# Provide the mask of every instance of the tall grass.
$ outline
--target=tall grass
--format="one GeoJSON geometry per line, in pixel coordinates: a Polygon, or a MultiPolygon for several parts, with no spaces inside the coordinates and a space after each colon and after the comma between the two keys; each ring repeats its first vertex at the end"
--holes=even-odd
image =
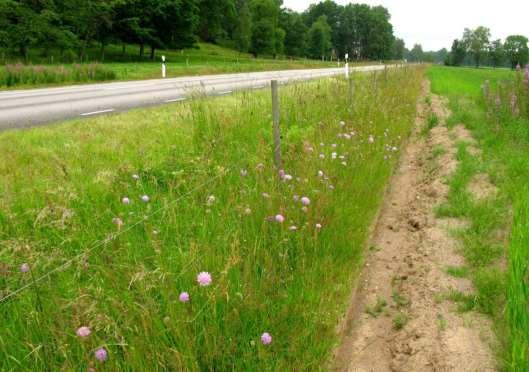
{"type": "Polygon", "coordinates": [[[359,271],[366,234],[398,155],[391,147],[400,147],[412,127],[422,74],[420,69],[400,70],[379,81],[358,76],[353,107],[347,107],[347,82],[340,78],[280,87],[284,170],[287,176],[281,178],[272,163],[270,92],[249,92],[212,99],[200,99],[186,103],[24,131],[0,133],[0,257],[0,297],[5,297],[71,259],[71,264],[0,304],[0,369],[83,370],[93,367],[118,370],[316,370],[324,366],[336,341],[335,329],[345,310],[353,282],[359,271]],[[198,286],[197,275],[204,271],[213,275],[210,286],[198,286]],[[97,362],[94,352],[103,346],[108,352],[107,362],[97,362]],[[80,326],[89,326],[92,332],[86,339],[75,335],[80,326]],[[273,343],[262,344],[261,335],[268,331],[273,343]],[[189,292],[190,302],[179,301],[180,292],[189,292]],[[308,197],[311,204],[303,205],[301,197],[308,197]],[[140,196],[149,195],[149,202],[142,202],[140,196]]]}
{"type": "Polygon", "coordinates": [[[434,92],[449,96],[453,113],[452,123],[463,123],[472,130],[483,150],[483,155],[479,158],[468,153],[463,145],[459,150],[459,157],[462,165],[452,181],[451,190],[453,201],[446,211],[470,218],[472,226],[463,236],[468,260],[475,271],[473,276],[478,290],[476,300],[479,310],[492,315],[500,338],[504,345],[500,358],[508,371],[529,371],[529,284],[528,280],[529,264],[529,187],[529,175],[526,168],[529,163],[529,117],[526,113],[528,102],[529,74],[523,70],[513,73],[463,69],[433,67],[429,72],[434,92]],[[471,201],[465,187],[475,173],[488,172],[499,191],[495,199],[482,202],[471,201]]]}
{"type": "Polygon", "coordinates": [[[12,65],[8,65],[0,69],[0,88],[5,87],[45,85],[65,83],[92,82],[115,80],[116,76],[115,72],[99,64],[92,64],[61,66],[29,65],[18,64],[12,65]]]}

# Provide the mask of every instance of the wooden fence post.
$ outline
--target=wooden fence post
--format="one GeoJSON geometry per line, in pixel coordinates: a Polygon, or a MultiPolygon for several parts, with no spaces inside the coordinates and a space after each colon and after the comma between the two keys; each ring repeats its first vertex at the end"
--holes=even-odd
{"type": "Polygon", "coordinates": [[[277,80],[272,80],[271,83],[272,103],[273,119],[273,125],[274,147],[274,163],[277,169],[282,169],[281,148],[280,116],[279,102],[278,89],[278,84],[277,80]]]}

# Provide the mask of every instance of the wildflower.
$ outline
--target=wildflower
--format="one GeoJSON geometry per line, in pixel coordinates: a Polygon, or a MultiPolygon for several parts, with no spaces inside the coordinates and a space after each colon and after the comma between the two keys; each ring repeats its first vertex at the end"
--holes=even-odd
{"type": "Polygon", "coordinates": [[[325,159],[325,155],[323,154],[319,154],[319,158],[321,159],[325,159]]]}
{"type": "Polygon", "coordinates": [[[308,213],[308,209],[307,206],[303,206],[301,209],[304,213],[308,213]]]}
{"type": "Polygon", "coordinates": [[[337,153],[335,152],[334,151],[331,155],[332,159],[336,159],[337,157],[337,153]]]}
{"type": "Polygon", "coordinates": [[[343,121],[340,121],[339,123],[341,127],[342,125],[342,127],[346,125],[347,124],[343,121]]]}
{"type": "Polygon", "coordinates": [[[318,172],[318,177],[320,177],[320,178],[324,176],[324,172],[320,170],[318,172]]]}
{"type": "Polygon", "coordinates": [[[140,176],[136,174],[133,174],[132,177],[134,180],[139,180],[140,178],[140,176]]]}
{"type": "Polygon", "coordinates": [[[309,147],[308,146],[306,150],[308,151],[306,152],[313,152],[314,150],[314,148],[310,146],[309,147]]]}
{"type": "Polygon", "coordinates": [[[23,263],[20,268],[20,270],[22,273],[26,273],[29,272],[30,268],[28,263],[23,263]]]}
{"type": "Polygon", "coordinates": [[[124,225],[124,223],[122,219],[118,217],[114,218],[113,217],[112,222],[119,228],[124,225]]]}
{"type": "Polygon", "coordinates": [[[331,146],[331,147],[336,148],[337,146],[334,142],[331,146]]]}
{"type": "Polygon", "coordinates": [[[91,330],[90,328],[86,326],[81,326],[83,327],[78,328],[76,332],[76,334],[80,337],[84,338],[89,336],[91,334],[91,330]]]}
{"type": "Polygon", "coordinates": [[[216,199],[217,198],[213,195],[212,195],[208,196],[208,197],[206,201],[206,205],[209,206],[213,205],[215,203],[216,199]]]}
{"type": "Polygon", "coordinates": [[[317,230],[318,228],[318,230],[322,228],[322,225],[319,223],[318,222],[315,226],[317,230]]]}
{"type": "Polygon", "coordinates": [[[291,231],[296,231],[298,229],[297,226],[293,225],[289,227],[288,230],[291,231]]]}
{"type": "Polygon", "coordinates": [[[246,177],[248,174],[247,170],[244,169],[240,171],[241,178],[242,177],[246,177]]]}
{"type": "Polygon", "coordinates": [[[143,195],[141,198],[141,200],[145,203],[149,202],[150,201],[150,197],[147,195],[143,195]]]}
{"type": "Polygon", "coordinates": [[[344,138],[348,140],[351,139],[351,135],[346,133],[343,135],[344,138]]]}
{"type": "Polygon", "coordinates": [[[374,143],[374,139],[373,135],[370,135],[368,139],[369,144],[370,143],[374,143]]]}
{"type": "Polygon", "coordinates": [[[259,170],[263,169],[264,168],[264,164],[262,163],[260,163],[256,165],[256,169],[259,170]]]}
{"type": "Polygon", "coordinates": [[[122,199],[122,203],[127,205],[130,204],[130,199],[127,197],[123,197],[122,199]]]}
{"type": "Polygon", "coordinates": [[[517,113],[517,97],[515,93],[512,93],[511,98],[510,105],[512,113],[515,114],[517,113]]]}
{"type": "Polygon", "coordinates": [[[282,168],[278,173],[280,178],[283,179],[284,179],[285,175],[285,172],[282,168]]]}
{"type": "Polygon", "coordinates": [[[179,297],[179,301],[183,303],[185,303],[189,301],[190,300],[190,296],[189,296],[188,292],[183,292],[181,293],[180,293],[179,297]]]}
{"type": "Polygon", "coordinates": [[[320,146],[323,147],[324,145],[323,141],[322,143],[321,141],[320,146]]]}
{"type": "Polygon", "coordinates": [[[499,95],[497,95],[495,101],[495,102],[497,109],[499,109],[501,105],[501,99],[499,95]]]}
{"type": "Polygon", "coordinates": [[[212,280],[211,274],[207,272],[200,272],[197,276],[197,281],[200,286],[208,286],[211,284],[212,280]]]}
{"type": "Polygon", "coordinates": [[[285,219],[283,215],[279,214],[278,213],[275,217],[275,221],[278,223],[283,223],[285,219]]]}
{"type": "Polygon", "coordinates": [[[97,349],[94,354],[96,359],[101,362],[102,362],[106,361],[108,357],[108,353],[106,349],[104,347],[100,347],[102,348],[97,349]]]}
{"type": "Polygon", "coordinates": [[[268,345],[272,343],[272,337],[268,332],[264,332],[261,336],[261,341],[263,345],[268,345]]]}
{"type": "Polygon", "coordinates": [[[393,148],[392,146],[392,151],[396,152],[398,149],[398,148],[394,146],[393,148]]]}
{"type": "Polygon", "coordinates": [[[286,174],[283,179],[286,181],[291,181],[293,179],[292,175],[286,174]]]}
{"type": "Polygon", "coordinates": [[[302,197],[301,199],[301,203],[306,206],[310,205],[310,199],[307,197],[302,197]]]}
{"type": "Polygon", "coordinates": [[[249,208],[246,208],[244,211],[244,212],[246,215],[250,215],[252,212],[253,211],[249,208]]]}
{"type": "Polygon", "coordinates": [[[296,202],[300,200],[300,197],[298,195],[294,195],[293,198],[294,201],[296,202]]]}
{"type": "Polygon", "coordinates": [[[343,161],[340,163],[344,166],[347,166],[347,162],[343,161]]]}
{"type": "Polygon", "coordinates": [[[262,195],[262,197],[266,199],[270,198],[270,195],[267,193],[263,192],[262,195]]]}

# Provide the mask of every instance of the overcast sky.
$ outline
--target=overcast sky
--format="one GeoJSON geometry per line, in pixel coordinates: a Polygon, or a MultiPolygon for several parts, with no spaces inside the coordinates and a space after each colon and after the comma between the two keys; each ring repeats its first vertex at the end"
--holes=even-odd
{"type": "MultiPolygon", "coordinates": [[[[460,38],[465,27],[472,28],[483,25],[491,29],[493,39],[504,38],[509,35],[516,34],[522,34],[529,37],[529,0],[503,0],[499,1],[485,0],[360,0],[356,1],[344,0],[333,0],[337,3],[344,5],[351,2],[385,6],[389,11],[392,17],[391,21],[396,36],[404,39],[408,48],[412,47],[414,43],[421,43],[424,50],[438,50],[444,47],[450,49],[453,39],[460,38]]],[[[284,0],[284,6],[299,11],[303,11],[312,3],[318,3],[318,0],[284,0]]]]}

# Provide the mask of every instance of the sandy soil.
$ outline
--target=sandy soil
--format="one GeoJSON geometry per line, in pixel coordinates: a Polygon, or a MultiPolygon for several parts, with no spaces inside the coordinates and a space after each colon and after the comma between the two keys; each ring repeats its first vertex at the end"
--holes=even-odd
{"type": "MultiPolygon", "coordinates": [[[[449,131],[445,122],[449,114],[446,101],[433,94],[430,108],[424,100],[429,91],[429,84],[425,81],[422,96],[419,101],[416,126],[389,187],[369,244],[372,249],[368,256],[345,322],[348,330],[341,345],[336,351],[332,369],[343,371],[397,371],[401,372],[424,371],[496,371],[496,366],[491,346],[494,342],[490,323],[486,318],[474,313],[458,314],[454,304],[442,298],[451,288],[468,294],[473,291],[473,285],[468,279],[456,278],[446,273],[446,267],[464,265],[464,260],[457,252],[458,243],[449,230],[464,227],[468,222],[456,219],[437,219],[433,209],[446,198],[448,192],[447,179],[457,166],[455,143],[467,140],[475,150],[479,151],[469,132],[460,124],[449,131]],[[440,124],[431,130],[427,136],[420,134],[425,123],[429,109],[440,118],[440,124]],[[435,159],[432,151],[441,147],[446,151],[435,159]]],[[[491,190],[483,176],[470,189],[478,198],[490,195],[491,190]]]]}

